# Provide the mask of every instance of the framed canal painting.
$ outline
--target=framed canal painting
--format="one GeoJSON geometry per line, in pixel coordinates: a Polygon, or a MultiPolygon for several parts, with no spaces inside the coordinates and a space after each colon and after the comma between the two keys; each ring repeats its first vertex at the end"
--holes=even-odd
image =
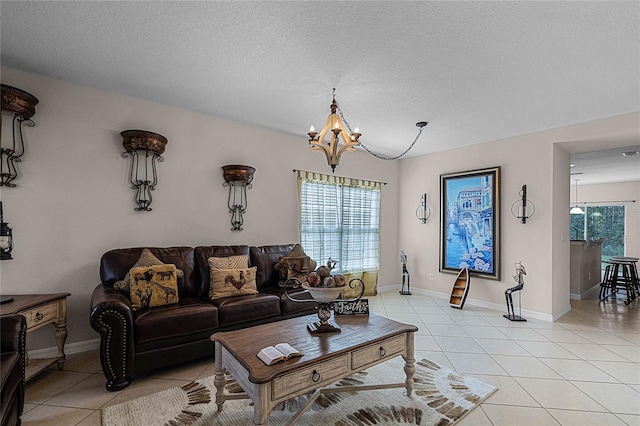
{"type": "Polygon", "coordinates": [[[461,268],[468,267],[472,275],[489,279],[500,280],[500,211],[500,167],[499,167],[440,175],[441,211],[440,228],[440,272],[458,273],[461,268]]]}

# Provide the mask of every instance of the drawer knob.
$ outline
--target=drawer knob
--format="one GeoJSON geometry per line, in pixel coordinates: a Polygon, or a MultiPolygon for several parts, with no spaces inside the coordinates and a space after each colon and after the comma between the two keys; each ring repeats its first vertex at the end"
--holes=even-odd
{"type": "Polygon", "coordinates": [[[384,357],[386,354],[386,349],[385,351],[384,347],[380,347],[379,352],[380,350],[380,357],[384,357]]]}
{"type": "Polygon", "coordinates": [[[37,321],[38,321],[42,320],[44,316],[43,315],[42,313],[38,312],[37,312],[35,317],[37,321]]]}
{"type": "Polygon", "coordinates": [[[320,374],[316,371],[318,370],[313,370],[312,375],[312,380],[314,383],[319,381],[320,379],[320,374]]]}

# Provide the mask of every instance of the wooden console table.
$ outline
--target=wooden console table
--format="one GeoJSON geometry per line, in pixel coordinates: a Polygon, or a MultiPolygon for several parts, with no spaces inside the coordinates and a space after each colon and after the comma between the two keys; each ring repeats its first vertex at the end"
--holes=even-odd
{"type": "Polygon", "coordinates": [[[55,331],[58,347],[58,352],[56,357],[52,358],[39,358],[29,359],[27,353],[27,362],[25,374],[25,380],[27,381],[56,362],[61,370],[65,360],[64,345],[67,337],[66,320],[67,311],[66,298],[71,295],[67,293],[54,294],[10,295],[4,297],[14,298],[11,302],[5,303],[0,305],[0,315],[18,314],[26,317],[27,327],[27,333],[51,324],[55,326],[55,331]]]}
{"type": "Polygon", "coordinates": [[[215,370],[216,402],[220,412],[226,399],[250,398],[254,404],[254,425],[267,425],[269,412],[280,402],[310,391],[315,391],[312,397],[288,423],[293,425],[322,393],[393,388],[405,388],[408,397],[412,394],[414,367],[414,333],[418,327],[371,314],[371,316],[339,316],[334,319],[341,329],[340,333],[325,333],[311,334],[307,331],[306,324],[317,320],[317,315],[290,319],[239,330],[215,333],[210,337],[215,343],[215,370]],[[398,356],[405,359],[404,374],[399,373],[397,383],[363,386],[327,387],[333,382],[398,356]],[[285,341],[302,352],[303,356],[266,366],[256,355],[262,348],[285,341]],[[245,390],[244,394],[224,395],[225,370],[231,373],[241,387],[245,390]]]}

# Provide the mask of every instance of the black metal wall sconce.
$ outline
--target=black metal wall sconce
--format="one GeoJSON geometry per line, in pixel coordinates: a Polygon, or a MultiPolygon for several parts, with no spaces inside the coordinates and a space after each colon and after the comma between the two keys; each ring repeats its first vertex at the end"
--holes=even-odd
{"type": "Polygon", "coordinates": [[[156,167],[156,162],[164,162],[163,154],[168,140],[163,136],[153,132],[140,130],[128,130],[121,133],[125,150],[122,154],[123,157],[131,156],[131,163],[129,175],[129,180],[132,188],[136,190],[136,211],[151,211],[150,205],[152,201],[151,191],[154,190],[158,182],[156,167]]]}
{"type": "Polygon", "coordinates": [[[417,207],[416,212],[416,217],[420,220],[422,224],[426,224],[426,223],[429,218],[431,214],[431,210],[429,206],[428,205],[427,195],[426,193],[422,195],[421,200],[421,204],[417,207]]]}
{"type": "Polygon", "coordinates": [[[535,204],[531,201],[527,199],[527,186],[523,185],[521,190],[519,194],[521,198],[513,203],[511,207],[511,212],[513,216],[521,220],[521,224],[526,224],[527,219],[533,216],[535,212],[535,204]]]}
{"type": "Polygon", "coordinates": [[[232,215],[231,217],[232,231],[241,231],[243,223],[243,215],[246,211],[247,207],[247,190],[252,188],[252,182],[255,171],[254,167],[242,165],[227,165],[222,167],[224,180],[223,186],[229,186],[228,205],[229,211],[232,215]]]}
{"type": "Polygon", "coordinates": [[[2,139],[1,122],[0,125],[0,186],[13,187],[17,186],[13,182],[18,175],[15,163],[21,162],[24,154],[24,141],[22,131],[22,126],[25,125],[32,128],[35,124],[30,118],[35,114],[35,106],[39,101],[36,97],[24,91],[11,86],[2,84],[0,89],[1,95],[1,111],[13,114],[10,142],[3,143],[2,139]]]}
{"type": "Polygon", "coordinates": [[[4,222],[3,215],[3,205],[0,200],[0,260],[7,260],[12,259],[11,253],[13,248],[13,243],[12,230],[9,226],[9,224],[4,222]]]}

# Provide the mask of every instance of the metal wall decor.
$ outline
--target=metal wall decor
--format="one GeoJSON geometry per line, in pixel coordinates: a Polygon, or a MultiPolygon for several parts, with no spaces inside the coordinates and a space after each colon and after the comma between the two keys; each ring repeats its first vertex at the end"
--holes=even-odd
{"type": "Polygon", "coordinates": [[[163,136],[153,132],[140,130],[126,130],[121,133],[125,150],[122,154],[123,157],[131,156],[131,163],[129,177],[132,188],[136,190],[136,211],[151,211],[150,205],[152,201],[151,191],[154,190],[158,182],[156,167],[156,162],[164,162],[163,154],[168,140],[163,136]]]}
{"type": "Polygon", "coordinates": [[[236,231],[243,231],[243,215],[246,211],[248,203],[247,200],[247,190],[252,188],[252,182],[255,171],[254,167],[243,165],[227,165],[222,167],[223,171],[223,177],[225,181],[222,186],[229,186],[228,204],[229,212],[232,214],[231,219],[232,226],[231,230],[236,231]]]}
{"type": "Polygon", "coordinates": [[[521,224],[526,224],[527,219],[533,216],[535,212],[535,204],[531,201],[527,199],[527,185],[523,185],[519,195],[521,196],[521,199],[517,200],[512,204],[511,208],[511,212],[513,216],[521,220],[521,224]]]}
{"type": "Polygon", "coordinates": [[[7,143],[3,142],[1,124],[0,125],[0,147],[1,151],[0,160],[0,186],[13,187],[17,186],[13,182],[18,175],[15,163],[23,161],[21,158],[24,154],[24,141],[22,131],[22,126],[25,125],[32,128],[35,124],[30,118],[35,114],[35,106],[39,101],[36,97],[24,91],[11,86],[2,84],[0,89],[1,95],[1,112],[13,113],[11,135],[7,143]]]}
{"type": "Polygon", "coordinates": [[[3,205],[0,200],[0,260],[7,260],[12,259],[11,253],[13,248],[13,243],[12,230],[9,226],[9,224],[4,222],[3,215],[3,205]]]}
{"type": "Polygon", "coordinates": [[[422,224],[426,224],[426,223],[429,218],[431,214],[431,210],[427,203],[427,195],[426,193],[422,195],[421,200],[421,204],[417,207],[416,212],[416,217],[420,220],[422,224]]]}

